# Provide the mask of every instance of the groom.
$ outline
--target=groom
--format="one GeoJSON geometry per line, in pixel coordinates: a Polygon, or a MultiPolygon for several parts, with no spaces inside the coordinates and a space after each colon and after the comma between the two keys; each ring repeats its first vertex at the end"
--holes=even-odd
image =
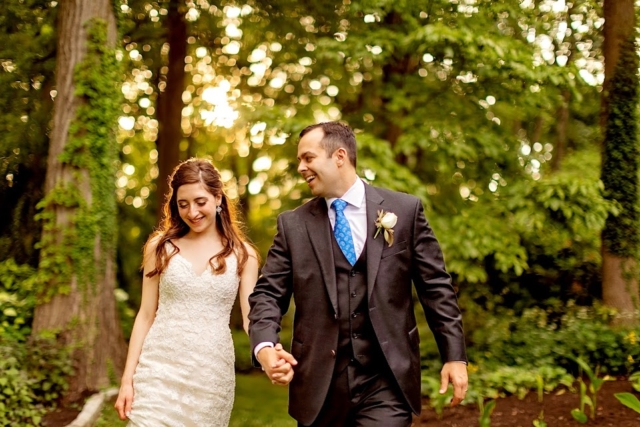
{"type": "Polygon", "coordinates": [[[298,150],[299,171],[316,197],[302,206],[278,216],[277,233],[254,291],[250,297],[250,334],[255,363],[261,365],[273,383],[290,384],[289,413],[302,426],[408,427],[421,408],[419,339],[412,297],[412,281],[444,363],[441,373],[441,394],[452,382],[454,390],[453,406],[464,398],[467,387],[466,358],[460,310],[439,245],[425,218],[421,202],[413,196],[367,185],[356,174],[356,142],[352,129],[336,121],[309,126],[301,132],[298,150]],[[278,337],[282,316],[287,310],[293,295],[295,306],[291,355],[283,350],[278,337]]]}

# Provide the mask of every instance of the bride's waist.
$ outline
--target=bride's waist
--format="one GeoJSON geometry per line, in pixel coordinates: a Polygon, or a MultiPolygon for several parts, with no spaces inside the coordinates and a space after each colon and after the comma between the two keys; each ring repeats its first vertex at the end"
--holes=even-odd
{"type": "Polygon", "coordinates": [[[178,313],[164,312],[156,315],[153,323],[152,328],[161,330],[166,333],[174,332],[177,333],[185,333],[192,332],[196,333],[205,332],[229,332],[229,316],[202,315],[192,316],[185,316],[178,313]]]}

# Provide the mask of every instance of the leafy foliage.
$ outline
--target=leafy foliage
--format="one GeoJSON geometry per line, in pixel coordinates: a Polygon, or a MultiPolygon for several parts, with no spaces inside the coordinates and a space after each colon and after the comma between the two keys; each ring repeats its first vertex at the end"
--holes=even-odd
{"type": "Polygon", "coordinates": [[[34,247],[40,236],[41,227],[34,218],[36,211],[36,205],[43,196],[43,184],[45,179],[49,124],[53,105],[51,94],[55,61],[56,41],[54,28],[57,9],[48,0],[7,0],[0,3],[0,132],[3,136],[0,140],[0,205],[4,207],[0,212],[0,259],[14,258],[18,264],[28,263],[34,267],[37,263],[37,252],[34,247]]]}
{"type": "Polygon", "coordinates": [[[30,327],[36,300],[35,299],[33,281],[34,271],[29,265],[18,265],[12,258],[4,261],[0,262],[0,338],[17,340],[19,342],[24,342],[29,335],[31,331],[30,327]]]}
{"type": "MultiPolygon", "coordinates": [[[[475,402],[477,398],[495,398],[512,394],[522,397],[529,391],[538,389],[539,394],[552,391],[561,386],[573,389],[574,378],[590,371],[584,368],[594,367],[600,375],[625,376],[637,371],[640,363],[640,351],[638,338],[640,331],[638,327],[613,327],[609,325],[616,314],[611,309],[599,306],[586,307],[549,301],[546,308],[535,307],[516,312],[490,303],[491,311],[486,310],[463,295],[461,304],[464,309],[465,328],[469,361],[469,402],[475,402]]],[[[421,340],[420,348],[423,367],[422,379],[423,395],[433,398],[437,395],[439,387],[439,365],[432,363],[440,357],[435,342],[431,339],[421,340]]],[[[422,316],[418,316],[420,332],[428,330],[422,316]]]]}
{"type": "Polygon", "coordinates": [[[612,315],[611,309],[570,306],[565,313],[537,308],[526,309],[518,319],[512,315],[488,317],[483,328],[471,332],[470,337],[473,349],[471,359],[478,361],[498,361],[508,366],[559,366],[576,375],[579,370],[574,360],[579,357],[589,366],[600,366],[600,373],[614,375],[626,375],[636,370],[640,359],[640,350],[637,344],[637,335],[640,331],[636,328],[624,329],[616,329],[609,326],[612,315]]]}
{"type": "Polygon", "coordinates": [[[594,176],[597,172],[596,153],[589,152],[567,159],[567,168],[562,172],[537,180],[523,180],[505,188],[499,198],[472,202],[453,218],[436,218],[432,221],[440,239],[447,259],[447,264],[464,291],[468,291],[473,296],[480,296],[487,292],[498,296],[496,303],[513,307],[518,310],[551,297],[562,298],[572,294],[576,297],[597,293],[595,286],[599,280],[600,244],[598,233],[604,226],[605,219],[610,212],[616,212],[616,205],[604,199],[602,183],[594,176]],[[471,286],[487,282],[487,286],[471,286]],[[573,161],[577,167],[570,166],[573,161]]]}
{"type": "MultiPolygon", "coordinates": [[[[229,194],[239,199],[253,239],[264,254],[274,233],[276,215],[305,201],[311,195],[295,170],[297,132],[314,121],[342,119],[357,129],[359,145],[358,173],[371,183],[415,194],[423,200],[431,223],[445,251],[448,267],[461,287],[486,288],[486,282],[498,283],[499,290],[518,287],[532,299],[572,292],[572,283],[579,283],[580,292],[598,294],[599,245],[602,218],[615,209],[603,201],[596,168],[600,153],[593,149],[598,142],[598,87],[586,79],[600,59],[599,2],[586,0],[572,3],[560,11],[541,3],[524,3],[516,0],[480,1],[471,5],[436,0],[428,3],[361,1],[336,5],[320,2],[310,4],[283,0],[246,4],[200,2],[182,10],[188,28],[183,120],[184,138],[179,142],[182,156],[198,155],[212,158],[227,180],[229,194]],[[556,116],[561,108],[568,109],[563,132],[556,116]],[[226,104],[237,113],[235,120],[223,120],[226,104]],[[540,232],[548,218],[554,227],[540,232]],[[589,164],[572,161],[577,156],[589,164]],[[548,41],[553,49],[542,49],[548,41]]],[[[122,168],[117,174],[122,219],[133,226],[121,232],[121,259],[127,263],[124,278],[131,295],[139,295],[139,250],[150,229],[150,221],[134,211],[158,203],[162,195],[154,195],[157,166],[155,104],[167,77],[167,51],[163,48],[167,11],[164,2],[129,0],[121,15],[126,67],[124,116],[134,128],[120,131],[122,168]]]]}
{"type": "Polygon", "coordinates": [[[19,427],[39,425],[46,410],[55,406],[68,384],[66,379],[71,373],[71,363],[68,351],[59,347],[52,337],[38,337],[26,343],[4,338],[0,342],[0,421],[2,425],[19,427]]]}

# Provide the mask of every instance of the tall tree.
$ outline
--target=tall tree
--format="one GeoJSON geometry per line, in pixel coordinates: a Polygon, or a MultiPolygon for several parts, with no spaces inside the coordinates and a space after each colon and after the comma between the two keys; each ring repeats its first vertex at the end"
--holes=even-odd
{"type": "Polygon", "coordinates": [[[157,142],[159,175],[157,180],[158,220],[162,214],[162,206],[168,187],[167,177],[180,160],[180,143],[184,135],[182,129],[182,111],[184,104],[182,100],[182,96],[185,86],[185,57],[187,53],[187,25],[185,18],[186,5],[183,0],[171,0],[168,5],[168,15],[165,21],[167,32],[166,40],[169,46],[168,59],[168,70],[166,74],[164,89],[159,92],[157,102],[157,117],[159,125],[157,142]]]}
{"type": "Polygon", "coordinates": [[[116,156],[114,131],[119,110],[120,98],[117,82],[121,79],[115,54],[116,26],[113,5],[110,0],[65,0],[60,3],[56,71],[56,91],[45,186],[45,197],[41,203],[43,226],[39,267],[40,294],[33,321],[33,334],[55,330],[61,344],[72,347],[75,372],[66,398],[72,402],[87,390],[96,390],[109,384],[109,372],[119,375],[124,363],[124,342],[115,307],[115,265],[116,209],[114,187],[116,156]]]}
{"type": "Polygon", "coordinates": [[[635,43],[636,30],[635,25],[635,9],[633,0],[604,0],[604,34],[605,78],[601,109],[601,124],[604,130],[605,138],[603,148],[602,177],[608,197],[618,202],[620,210],[617,216],[609,216],[602,234],[602,251],[603,299],[606,304],[628,314],[634,311],[638,306],[637,255],[640,241],[638,230],[638,157],[637,123],[638,91],[638,60],[635,43]]]}

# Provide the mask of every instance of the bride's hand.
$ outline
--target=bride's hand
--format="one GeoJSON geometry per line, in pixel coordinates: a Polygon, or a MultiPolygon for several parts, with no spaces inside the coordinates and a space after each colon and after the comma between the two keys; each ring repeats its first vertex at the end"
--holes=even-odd
{"type": "Polygon", "coordinates": [[[120,388],[118,396],[114,406],[118,413],[120,420],[126,420],[130,414],[133,397],[133,384],[130,382],[123,382],[120,388]]]}

